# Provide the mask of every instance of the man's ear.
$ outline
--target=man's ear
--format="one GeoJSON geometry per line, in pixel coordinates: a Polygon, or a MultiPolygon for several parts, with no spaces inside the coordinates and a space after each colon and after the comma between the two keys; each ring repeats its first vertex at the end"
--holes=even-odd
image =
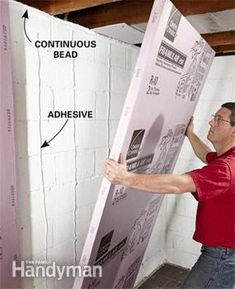
{"type": "Polygon", "coordinates": [[[232,136],[235,137],[235,126],[233,126],[232,131],[232,136]]]}

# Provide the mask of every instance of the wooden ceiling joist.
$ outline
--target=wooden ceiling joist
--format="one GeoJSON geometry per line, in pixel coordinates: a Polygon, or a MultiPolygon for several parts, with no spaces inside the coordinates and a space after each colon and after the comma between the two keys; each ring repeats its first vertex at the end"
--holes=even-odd
{"type": "MultiPolygon", "coordinates": [[[[123,0],[120,1],[109,3],[86,9],[77,11],[69,14],[69,21],[71,21],[85,26],[91,28],[99,27],[112,24],[121,23],[134,24],[147,21],[149,17],[154,0],[123,0]]],[[[181,12],[185,16],[189,15],[200,14],[225,10],[235,8],[235,0],[223,0],[225,1],[217,0],[171,0],[175,5],[181,12]]]]}
{"type": "Polygon", "coordinates": [[[216,51],[216,55],[221,54],[219,55],[223,54],[225,55],[226,54],[233,54],[234,56],[235,48],[235,44],[230,44],[232,45],[227,45],[215,46],[212,48],[216,51]]]}
{"type": "Polygon", "coordinates": [[[227,31],[225,32],[220,32],[216,33],[204,34],[202,36],[211,46],[217,53],[221,53],[221,52],[225,53],[234,52],[235,50],[235,31],[227,31]]]}
{"type": "Polygon", "coordinates": [[[20,2],[30,6],[34,7],[52,15],[64,14],[67,13],[79,10],[93,7],[105,4],[112,2],[122,1],[124,0],[35,0],[17,0],[20,2]]]}
{"type": "Polygon", "coordinates": [[[94,28],[108,25],[113,24],[121,23],[134,24],[148,21],[150,14],[153,2],[153,0],[124,0],[126,1],[121,1],[104,5],[96,6],[98,7],[86,9],[75,12],[68,15],[68,20],[72,22],[77,23],[86,27],[90,28],[94,28]]]}
{"type": "Polygon", "coordinates": [[[212,12],[216,12],[235,8],[235,1],[233,0],[172,0],[172,1],[176,7],[180,10],[182,14],[186,16],[191,15],[208,13],[212,12]]]}
{"type": "MultiPolygon", "coordinates": [[[[105,14],[105,10],[112,14],[112,9],[116,9],[117,2],[122,2],[123,7],[130,7],[129,14],[137,14],[136,9],[143,10],[142,15],[143,19],[148,19],[151,8],[154,0],[35,0],[17,0],[19,1],[33,7],[37,8],[53,15],[68,13],[85,9],[89,9],[86,12],[87,14],[94,13],[95,10],[89,10],[95,7],[98,7],[104,10],[103,14],[105,14]],[[131,7],[131,3],[133,4],[134,12],[131,7]],[[146,12],[148,13],[146,16],[146,12]],[[129,3],[130,5],[126,4],[129,3]]],[[[235,8],[235,0],[171,0],[174,4],[181,12],[184,16],[190,15],[201,14],[211,12],[215,12],[235,8]]],[[[101,13],[101,10],[98,11],[101,13]]]]}
{"type": "Polygon", "coordinates": [[[213,47],[227,45],[235,45],[235,31],[227,31],[223,32],[213,33],[208,34],[204,34],[202,35],[205,40],[213,47]]]}

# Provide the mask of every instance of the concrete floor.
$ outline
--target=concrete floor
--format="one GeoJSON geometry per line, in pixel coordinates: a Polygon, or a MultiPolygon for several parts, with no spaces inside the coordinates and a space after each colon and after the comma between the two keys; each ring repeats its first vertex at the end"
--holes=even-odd
{"type": "Polygon", "coordinates": [[[190,271],[186,269],[181,267],[170,264],[165,264],[158,270],[137,289],[148,289],[152,288],[157,289],[172,289],[179,288],[182,282],[185,278],[186,276],[189,272],[190,271]]]}

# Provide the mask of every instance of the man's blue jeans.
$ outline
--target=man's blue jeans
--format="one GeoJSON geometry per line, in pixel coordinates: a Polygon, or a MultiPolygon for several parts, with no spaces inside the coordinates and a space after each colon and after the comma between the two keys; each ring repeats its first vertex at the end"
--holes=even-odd
{"type": "Polygon", "coordinates": [[[221,289],[225,288],[230,289],[235,289],[235,249],[231,249],[220,247],[210,247],[202,246],[201,250],[201,254],[199,258],[193,267],[183,283],[180,288],[185,289],[221,289]]]}

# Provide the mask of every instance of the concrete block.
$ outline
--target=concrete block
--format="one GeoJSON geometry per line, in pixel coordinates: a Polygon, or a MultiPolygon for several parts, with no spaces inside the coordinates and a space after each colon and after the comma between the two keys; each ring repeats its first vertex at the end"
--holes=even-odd
{"type": "Polygon", "coordinates": [[[44,187],[51,187],[55,185],[56,180],[55,176],[56,176],[55,170],[56,172],[55,163],[55,158],[53,155],[49,155],[49,154],[47,155],[43,155],[42,158],[42,167],[43,175],[44,187]]]}
{"type": "Polygon", "coordinates": [[[55,86],[54,91],[54,109],[60,111],[73,111],[75,108],[74,100],[75,96],[75,93],[71,83],[70,87],[69,88],[57,89],[55,86]]]}
{"type": "Polygon", "coordinates": [[[195,219],[196,215],[197,207],[198,203],[197,202],[192,195],[193,194],[185,194],[184,199],[182,201],[182,205],[184,205],[185,215],[191,218],[195,219]]]}
{"type": "Polygon", "coordinates": [[[45,54],[45,50],[43,55],[41,51],[39,51],[39,55],[40,69],[39,73],[41,78],[41,80],[40,80],[42,84],[50,86],[57,89],[58,90],[65,88],[73,87],[74,86],[73,79],[74,72],[73,65],[73,61],[72,59],[62,58],[56,58],[58,59],[53,58],[53,56],[51,52],[46,55],[45,54]],[[55,71],[56,73],[56,78],[55,75],[55,71]]]}
{"type": "Polygon", "coordinates": [[[211,119],[211,115],[216,113],[220,108],[223,101],[218,101],[218,100],[211,102],[213,101],[206,100],[202,100],[197,107],[194,114],[195,116],[196,121],[197,119],[203,121],[205,127],[206,125],[208,129],[209,127],[209,122],[211,119]],[[203,106],[203,110],[202,108],[203,106]]]}
{"type": "Polygon", "coordinates": [[[180,216],[186,216],[186,204],[185,200],[182,196],[178,196],[176,204],[176,211],[175,213],[180,216]]]}
{"type": "Polygon", "coordinates": [[[40,192],[42,205],[42,214],[44,221],[46,216],[47,222],[48,223],[50,223],[51,228],[52,226],[52,231],[54,231],[54,225],[53,223],[55,218],[57,218],[56,204],[59,197],[57,194],[56,187],[57,186],[52,187],[43,189],[45,190],[40,192]]]}
{"type": "Polygon", "coordinates": [[[107,148],[97,148],[95,151],[95,175],[98,176],[102,176],[102,173],[104,165],[105,159],[108,157],[107,152],[107,148]]]}
{"type": "Polygon", "coordinates": [[[169,225],[168,229],[173,231],[177,234],[181,234],[187,237],[191,238],[194,232],[194,220],[188,217],[183,216],[175,215],[173,220],[172,221],[169,225]],[[185,229],[182,229],[183,228],[185,229]]]}
{"type": "Polygon", "coordinates": [[[221,104],[228,101],[228,99],[232,99],[233,94],[232,93],[232,84],[231,80],[225,79],[208,79],[206,82],[204,87],[202,91],[202,95],[200,96],[199,105],[197,106],[200,106],[200,101],[203,100],[210,100],[211,102],[216,101],[216,102],[219,101],[223,102],[221,104]]]}
{"type": "Polygon", "coordinates": [[[120,118],[124,103],[124,101],[123,94],[120,94],[112,92],[112,95],[110,105],[110,119],[112,119],[119,120],[120,118]]]}
{"type": "Polygon", "coordinates": [[[55,153],[57,153],[72,150],[75,148],[74,141],[74,121],[73,119],[69,119],[69,120],[66,125],[65,125],[66,121],[66,119],[61,118],[57,119],[51,118],[50,119],[45,121],[41,121],[41,138],[40,136],[41,141],[40,146],[44,143],[45,140],[48,141],[52,140],[49,142],[49,146],[42,149],[42,154],[55,153]],[[56,135],[61,129],[64,125],[66,126],[63,129],[57,136],[56,135]],[[56,136],[55,138],[53,139],[54,136],[56,136]]]}
{"type": "Polygon", "coordinates": [[[78,57],[74,60],[79,63],[80,59],[85,59],[91,62],[93,62],[95,57],[95,53],[96,47],[92,47],[91,44],[92,41],[96,41],[97,43],[96,36],[96,35],[89,30],[87,28],[86,30],[84,29],[80,26],[76,26],[76,30],[74,26],[73,28],[72,35],[72,39],[75,41],[79,41],[80,47],[73,49],[78,52],[78,57]]]}
{"type": "Polygon", "coordinates": [[[41,52],[40,50],[33,46],[35,45],[31,43],[27,40],[25,40],[24,52],[25,54],[25,65],[24,70],[25,68],[24,74],[25,72],[26,82],[27,84],[36,86],[40,89],[41,81],[40,83],[41,77],[41,70],[42,58],[46,58],[47,56],[46,51],[41,52]]]}
{"type": "Polygon", "coordinates": [[[64,21],[60,19],[53,19],[51,23],[51,32],[54,39],[59,40],[72,40],[72,28],[71,23],[64,21]]]}
{"type": "Polygon", "coordinates": [[[193,240],[192,238],[184,237],[183,235],[177,234],[172,231],[169,231],[169,234],[167,239],[166,248],[170,253],[172,251],[170,250],[180,251],[184,251],[185,253],[197,255],[199,256],[201,245],[193,240]]]}
{"type": "MultiPolygon", "coordinates": [[[[38,120],[39,118],[39,86],[35,85],[36,84],[27,83],[27,85],[25,91],[26,92],[21,104],[24,108],[24,104],[26,104],[26,110],[27,114],[26,114],[24,119],[31,120],[38,120]],[[24,100],[25,98],[25,102],[24,100]]],[[[22,109],[24,109],[23,107],[22,109]]]]}
{"type": "MultiPolygon", "coordinates": [[[[54,220],[56,219],[62,214],[70,214],[74,209],[74,205],[75,183],[68,183],[66,184],[60,185],[56,185],[50,188],[45,189],[45,201],[47,213],[48,222],[50,226],[50,230],[53,232],[50,232],[50,238],[52,242],[55,246],[54,239],[54,229],[55,231],[54,220]]],[[[43,197],[44,198],[42,193],[41,191],[39,198],[40,196],[40,202],[42,202],[41,206],[44,210],[44,203],[43,197]]]]}
{"type": "Polygon", "coordinates": [[[111,66],[113,66],[121,68],[125,68],[126,66],[126,49],[125,45],[118,44],[114,43],[111,43],[111,66]]]}
{"type": "Polygon", "coordinates": [[[93,87],[93,82],[95,78],[95,69],[91,62],[81,59],[83,60],[77,61],[75,63],[75,84],[77,89],[82,90],[92,90],[94,86],[93,87]]]}
{"type": "Polygon", "coordinates": [[[58,184],[62,184],[72,182],[74,182],[75,178],[75,152],[73,151],[69,151],[67,152],[62,152],[58,154],[55,156],[56,176],[56,183],[58,184]]]}
{"type": "Polygon", "coordinates": [[[46,237],[45,233],[46,231],[46,227],[44,222],[40,222],[36,221],[34,223],[34,219],[32,219],[32,226],[31,230],[32,234],[32,249],[33,255],[41,255],[42,252],[44,252],[46,244],[46,237]]]}
{"type": "Polygon", "coordinates": [[[47,209],[47,218],[48,230],[47,235],[48,233],[47,238],[47,254],[51,249],[52,248],[53,248],[55,244],[54,235],[54,221],[51,219],[49,217],[50,208],[48,206],[47,209]]]}
{"type": "MultiPolygon", "coordinates": [[[[42,85],[40,89],[41,93],[40,98],[40,119],[43,120],[48,120],[48,117],[49,111],[59,110],[60,109],[55,106],[57,105],[56,100],[60,97],[55,93],[55,89],[53,87],[46,85],[42,85]]],[[[68,97],[66,96],[68,95],[64,95],[64,98],[68,97]]],[[[39,109],[38,112],[37,114],[39,114],[39,109]]]]}
{"type": "Polygon", "coordinates": [[[216,57],[213,62],[210,70],[208,75],[208,79],[234,79],[235,71],[235,66],[231,64],[234,62],[234,56],[230,55],[232,56],[220,57],[216,57]]]}
{"type": "Polygon", "coordinates": [[[55,217],[56,217],[62,213],[68,213],[74,210],[75,190],[75,183],[65,183],[67,184],[57,185],[53,187],[54,197],[53,204],[55,212],[55,217]]]}
{"type": "Polygon", "coordinates": [[[108,90],[109,84],[109,70],[108,66],[102,63],[95,63],[92,69],[94,69],[95,75],[94,79],[92,79],[92,86],[95,91],[99,91],[108,90]]]}
{"type": "Polygon", "coordinates": [[[110,54],[109,56],[110,45],[111,45],[109,41],[103,37],[97,35],[96,43],[97,45],[94,51],[95,56],[94,61],[96,62],[100,62],[106,65],[108,65],[110,54]]]}
{"type": "Polygon", "coordinates": [[[88,232],[91,219],[91,209],[89,205],[85,206],[80,206],[77,208],[76,219],[76,230],[78,237],[78,243],[80,239],[80,236],[86,236],[88,232]]]}
{"type": "MultiPolygon", "coordinates": [[[[57,247],[62,244],[66,242],[72,241],[74,236],[73,221],[73,211],[72,211],[68,213],[62,213],[55,218],[54,221],[54,241],[57,247]]],[[[58,252],[58,253],[56,256],[57,260],[59,261],[59,260],[63,261],[64,257],[65,259],[66,252],[58,252]]]]}
{"type": "MultiPolygon", "coordinates": [[[[194,153],[191,145],[188,139],[189,138],[185,138],[182,146],[181,151],[179,155],[179,157],[177,161],[176,166],[180,163],[182,159],[186,160],[190,160],[195,158],[195,154],[194,153]]],[[[195,129],[198,124],[199,123],[195,123],[195,129]]]]}
{"type": "Polygon", "coordinates": [[[87,180],[82,180],[78,182],[77,191],[77,203],[79,207],[86,206],[95,202],[97,198],[99,191],[102,178],[101,177],[98,177],[87,180]]]}
{"type": "Polygon", "coordinates": [[[113,67],[112,69],[111,67],[111,90],[116,92],[117,93],[127,93],[130,84],[131,78],[131,74],[122,68],[113,67]]]}
{"type": "Polygon", "coordinates": [[[96,149],[98,147],[104,147],[107,143],[107,127],[107,123],[105,121],[99,120],[101,121],[96,121],[95,124],[94,129],[95,145],[96,149]]]}
{"type": "Polygon", "coordinates": [[[96,91],[97,90],[107,90],[109,84],[108,80],[109,74],[108,66],[102,63],[91,63],[84,60],[75,63],[75,80],[76,88],[83,89],[87,89],[96,91]]]}
{"type": "MultiPolygon", "coordinates": [[[[25,9],[23,13],[27,10],[28,10],[28,14],[29,18],[27,21],[27,33],[32,42],[32,46],[37,39],[44,40],[49,40],[51,36],[51,17],[47,14],[42,12],[42,11],[32,8],[28,6],[25,6],[25,9]]],[[[25,37],[25,42],[28,41],[25,37]]]]}
{"type": "MultiPolygon", "coordinates": [[[[96,102],[96,96],[94,91],[90,90],[77,90],[76,89],[74,98],[75,104],[74,109],[80,111],[84,110],[85,111],[92,111],[93,113],[93,120],[96,116],[96,108],[95,110],[96,102]]],[[[78,118],[77,120],[79,120],[78,118]]]]}
{"type": "Polygon", "coordinates": [[[110,107],[111,97],[108,92],[109,91],[96,91],[95,94],[95,116],[96,120],[106,120],[111,117],[110,107]]]}
{"type": "Polygon", "coordinates": [[[93,148],[95,144],[94,137],[94,131],[95,121],[83,120],[78,120],[80,121],[76,122],[76,145],[77,145],[79,149],[88,149],[93,148]]]}
{"type": "Polygon", "coordinates": [[[140,49],[137,47],[126,47],[126,70],[133,72],[137,61],[140,49]]]}
{"type": "Polygon", "coordinates": [[[77,179],[81,179],[90,177],[94,176],[95,164],[95,155],[94,150],[77,150],[76,166],[77,170],[77,179]]]}
{"type": "Polygon", "coordinates": [[[104,120],[103,122],[102,120],[98,121],[84,121],[80,120],[76,125],[77,143],[78,148],[81,149],[87,149],[101,147],[105,146],[107,141],[107,125],[104,120]]]}
{"type": "Polygon", "coordinates": [[[109,126],[110,129],[109,134],[109,147],[112,147],[112,144],[114,140],[114,138],[116,134],[117,129],[119,121],[117,120],[111,120],[109,126]]]}

